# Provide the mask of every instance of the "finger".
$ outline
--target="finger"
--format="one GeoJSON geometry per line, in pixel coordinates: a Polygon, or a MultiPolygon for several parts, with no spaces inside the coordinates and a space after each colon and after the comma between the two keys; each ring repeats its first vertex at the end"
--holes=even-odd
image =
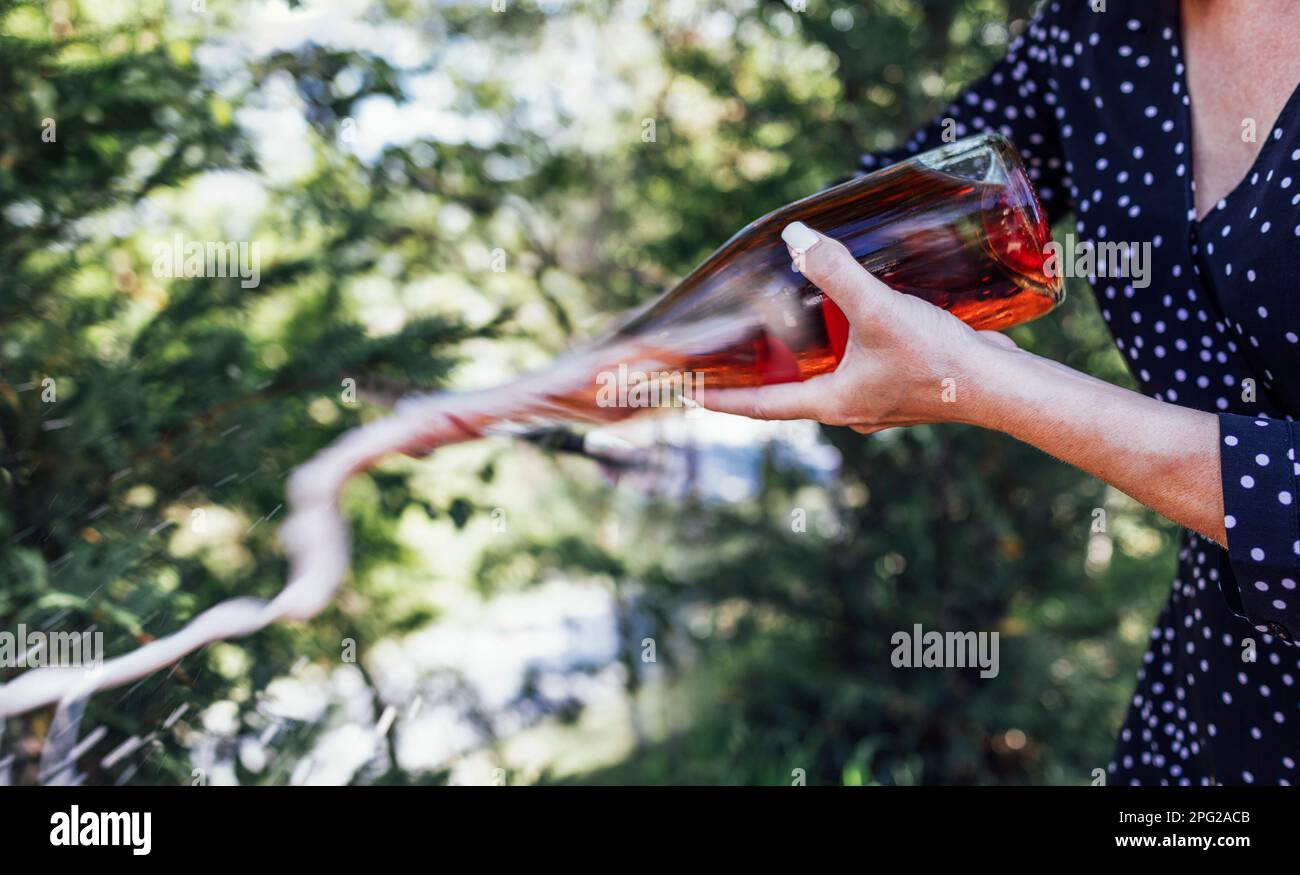
{"type": "Polygon", "coordinates": [[[798,269],[837,304],[853,325],[878,314],[888,298],[898,294],[873,276],[860,265],[844,245],[835,239],[819,233],[801,222],[793,222],[783,229],[782,236],[798,269]]]}
{"type": "Polygon", "coordinates": [[[702,406],[715,411],[735,414],[757,419],[782,420],[805,419],[816,419],[825,391],[817,384],[824,378],[818,377],[803,383],[786,383],[760,387],[728,389],[704,389],[696,393],[695,398],[702,406]]]}
{"type": "Polygon", "coordinates": [[[980,330],[978,333],[982,339],[995,345],[1007,349],[1018,349],[1018,345],[1008,336],[997,331],[989,330],[980,330]]]}

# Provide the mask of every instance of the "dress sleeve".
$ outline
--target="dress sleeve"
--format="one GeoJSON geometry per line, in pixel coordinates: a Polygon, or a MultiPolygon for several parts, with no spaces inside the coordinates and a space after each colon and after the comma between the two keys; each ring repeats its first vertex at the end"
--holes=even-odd
{"type": "Polygon", "coordinates": [[[1061,143],[1060,117],[1053,71],[1056,55],[1055,34],[1060,32],[1059,11],[1052,3],[1010,44],[1006,55],[991,71],[966,90],[928,124],[916,131],[902,147],[861,157],[860,172],[871,172],[959,138],[995,130],[1010,140],[1020,154],[1050,223],[1055,223],[1071,210],[1071,183],[1061,143]]]}
{"type": "Polygon", "coordinates": [[[1284,420],[1219,413],[1221,469],[1231,574],[1220,574],[1220,587],[1233,610],[1260,628],[1290,642],[1300,631],[1300,526],[1297,504],[1300,470],[1297,448],[1300,444],[1300,425],[1284,420]]]}

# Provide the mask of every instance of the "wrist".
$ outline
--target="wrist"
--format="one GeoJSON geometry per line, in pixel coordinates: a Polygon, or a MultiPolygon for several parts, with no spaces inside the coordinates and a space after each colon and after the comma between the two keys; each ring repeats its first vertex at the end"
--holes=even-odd
{"type": "Polygon", "coordinates": [[[1014,421],[1016,414],[1032,407],[1032,390],[1038,374],[1039,357],[1014,347],[1004,347],[979,339],[966,353],[964,367],[966,392],[960,394],[947,420],[1014,434],[1014,421]]]}

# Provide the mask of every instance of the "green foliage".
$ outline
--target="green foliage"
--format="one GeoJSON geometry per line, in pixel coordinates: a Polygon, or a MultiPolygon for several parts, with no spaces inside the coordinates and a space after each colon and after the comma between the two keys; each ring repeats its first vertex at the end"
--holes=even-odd
{"type": "MultiPolygon", "coordinates": [[[[637,17],[623,3],[511,4],[499,15],[474,2],[376,4],[375,16],[425,34],[425,56],[406,70],[381,53],[310,44],[248,60],[225,82],[206,76],[193,58],[241,19],[190,26],[147,4],[131,21],[102,25],[89,4],[0,1],[0,448],[0,622],[103,629],[110,656],[174,629],[225,597],[276,593],[286,571],[275,540],[287,472],[344,429],[372,415],[364,398],[456,384],[471,364],[503,374],[547,360],[623,309],[651,298],[752,218],[851,173],[860,151],[892,146],[995,59],[1029,10],[1020,0],[812,4],[797,15],[780,1],[650,5],[637,17]],[[360,157],[345,137],[370,100],[419,105],[416,78],[447,76],[457,119],[493,121],[492,136],[441,129],[360,157]],[[263,244],[262,281],[155,276],[151,246],[179,231],[194,239],[253,239],[263,244]],[[262,166],[244,115],[288,80],[311,166],[290,177],[262,166]],[[563,57],[581,33],[596,33],[593,63],[618,95],[585,114],[560,81],[539,90],[512,62],[563,57]],[[213,185],[254,183],[263,201],[216,215],[201,208],[213,185]],[[376,317],[373,288],[400,319],[376,317]],[[362,404],[344,400],[346,379],[362,388],[362,404]],[[487,268],[493,249],[508,256],[504,273],[487,268]],[[45,118],[57,122],[57,139],[42,139],[45,118]]],[[[1099,483],[1006,438],[948,427],[863,437],[826,429],[844,461],[841,482],[827,491],[772,463],[759,499],[732,505],[626,503],[588,468],[556,466],[544,484],[511,482],[492,457],[453,487],[425,488],[400,460],[360,480],[347,493],[355,560],[345,599],[305,626],[276,628],[187,657],[174,672],[93,699],[86,722],[110,727],[99,756],[128,736],[152,733],[179,706],[235,701],[244,725],[259,729],[258,697],[301,658],[333,664],[345,637],[360,643],[359,668],[377,641],[423,626],[436,612],[419,588],[458,583],[414,575],[420,547],[397,537],[408,514],[433,520],[467,546],[476,519],[496,505],[527,521],[473,560],[472,586],[487,597],[555,575],[605,582],[617,596],[628,692],[642,695],[637,641],[655,636],[675,726],[613,766],[569,781],[787,783],[802,768],[809,783],[1079,782],[1104,763],[1170,563],[1173,531],[1099,483]],[[1000,631],[1000,677],[892,668],[890,635],[919,623],[926,628],[1000,631]],[[1095,508],[1105,508],[1114,558],[1085,567],[1095,508]],[[595,534],[613,520],[636,536],[613,541],[595,534]],[[792,509],[808,509],[808,532],[791,531],[792,509]]],[[[1127,380],[1086,289],[1074,288],[1065,309],[1016,333],[1023,346],[1112,380],[1127,380]]],[[[181,732],[162,733],[143,769],[105,772],[88,757],[89,781],[189,782],[193,763],[181,732]]],[[[280,735],[271,767],[240,780],[286,782],[330,716],[280,735]]],[[[21,778],[30,781],[48,713],[9,721],[21,778]]],[[[448,773],[403,774],[391,752],[371,781],[442,781],[448,773]]]]}
{"type": "MultiPolygon", "coordinates": [[[[569,575],[592,571],[642,585],[638,607],[663,637],[681,626],[684,610],[704,611],[712,626],[679,678],[674,706],[694,715],[693,727],[590,779],[615,782],[788,783],[799,768],[810,783],[923,783],[1084,782],[1107,761],[1150,621],[1164,592],[1174,545],[1172,528],[1090,478],[1009,439],[967,428],[916,429],[866,439],[846,430],[825,430],[844,458],[843,476],[831,494],[814,496],[787,472],[771,471],[757,507],[661,507],[641,514],[634,555],[595,553],[587,534],[542,532],[533,546],[540,567],[569,575]],[[929,629],[999,631],[1002,673],[985,681],[974,672],[911,671],[891,666],[891,635],[917,624],[929,629]],[[1112,562],[1089,573],[1085,562],[1097,508],[1106,510],[1116,545],[1112,562]],[[808,510],[808,532],[791,531],[790,512],[808,510]]],[[[779,2],[739,17],[735,40],[715,51],[683,37],[690,27],[663,27],[664,57],[677,80],[692,79],[731,111],[696,139],[661,117],[657,129],[669,131],[665,147],[633,150],[633,201],[667,212],[669,233],[643,247],[680,274],[751,218],[848,173],[861,150],[894,145],[996,59],[1005,43],[978,39],[1022,18],[1026,4],[875,4],[847,34],[831,24],[829,4],[792,18],[779,2]],[[759,45],[775,36],[785,53],[805,52],[816,73],[753,69],[759,45]],[[762,153],[759,175],[743,179],[747,154],[762,153]]],[[[1014,333],[1023,346],[1111,380],[1132,384],[1085,287],[1079,285],[1062,311],[1014,333]]],[[[489,554],[481,570],[518,566],[489,554]]]]}
{"type": "MultiPolygon", "coordinates": [[[[339,158],[324,162],[304,186],[277,199],[284,219],[256,230],[255,240],[274,253],[256,288],[243,288],[239,278],[154,276],[150,243],[182,230],[198,240],[227,236],[177,220],[160,235],[119,214],[130,232],[105,235],[94,224],[119,207],[137,207],[219,171],[255,170],[245,135],[193,62],[191,42],[169,37],[160,22],[144,18],[115,36],[99,32],[74,12],[56,39],[30,35],[29,22],[45,12],[40,5],[6,3],[2,77],[15,102],[0,117],[0,201],[12,207],[0,216],[0,462],[0,615],[3,625],[102,630],[110,657],[178,628],[205,608],[234,595],[272,596],[283,586],[285,566],[275,541],[286,473],[342,430],[361,421],[361,408],[346,397],[343,382],[435,388],[446,379],[463,340],[491,336],[497,322],[471,326],[457,316],[429,315],[382,334],[369,330],[343,302],[342,290],[386,256],[396,271],[418,271],[422,252],[396,206],[400,185],[370,185],[368,168],[339,158]],[[55,121],[53,139],[42,139],[45,118],[55,121]]],[[[138,686],[94,699],[86,722],[113,727],[103,751],[130,735],[150,732],[181,704],[200,708],[227,697],[253,709],[257,692],[302,655],[337,659],[342,638],[369,642],[428,621],[429,609],[400,603],[369,585],[369,570],[404,561],[394,536],[397,513],[410,502],[401,473],[388,473],[383,503],[348,502],[356,558],[353,597],[306,628],[273,629],[237,644],[241,658],[214,660],[215,647],[182,661],[172,677],[153,677],[138,686]]],[[[169,735],[145,782],[189,780],[184,749],[169,735]]],[[[381,64],[361,87],[392,92],[381,64]]],[[[307,78],[330,66],[321,59],[294,70],[307,78]]],[[[45,717],[14,721],[39,734],[45,717]]]]}

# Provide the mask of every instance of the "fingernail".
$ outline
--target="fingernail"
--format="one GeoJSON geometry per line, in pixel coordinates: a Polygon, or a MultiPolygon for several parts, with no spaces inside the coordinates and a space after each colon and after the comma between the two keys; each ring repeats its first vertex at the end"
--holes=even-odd
{"type": "Polygon", "coordinates": [[[801,222],[796,221],[787,225],[783,230],[781,235],[783,240],[793,249],[801,251],[806,251],[814,246],[820,239],[816,232],[801,222]]]}

